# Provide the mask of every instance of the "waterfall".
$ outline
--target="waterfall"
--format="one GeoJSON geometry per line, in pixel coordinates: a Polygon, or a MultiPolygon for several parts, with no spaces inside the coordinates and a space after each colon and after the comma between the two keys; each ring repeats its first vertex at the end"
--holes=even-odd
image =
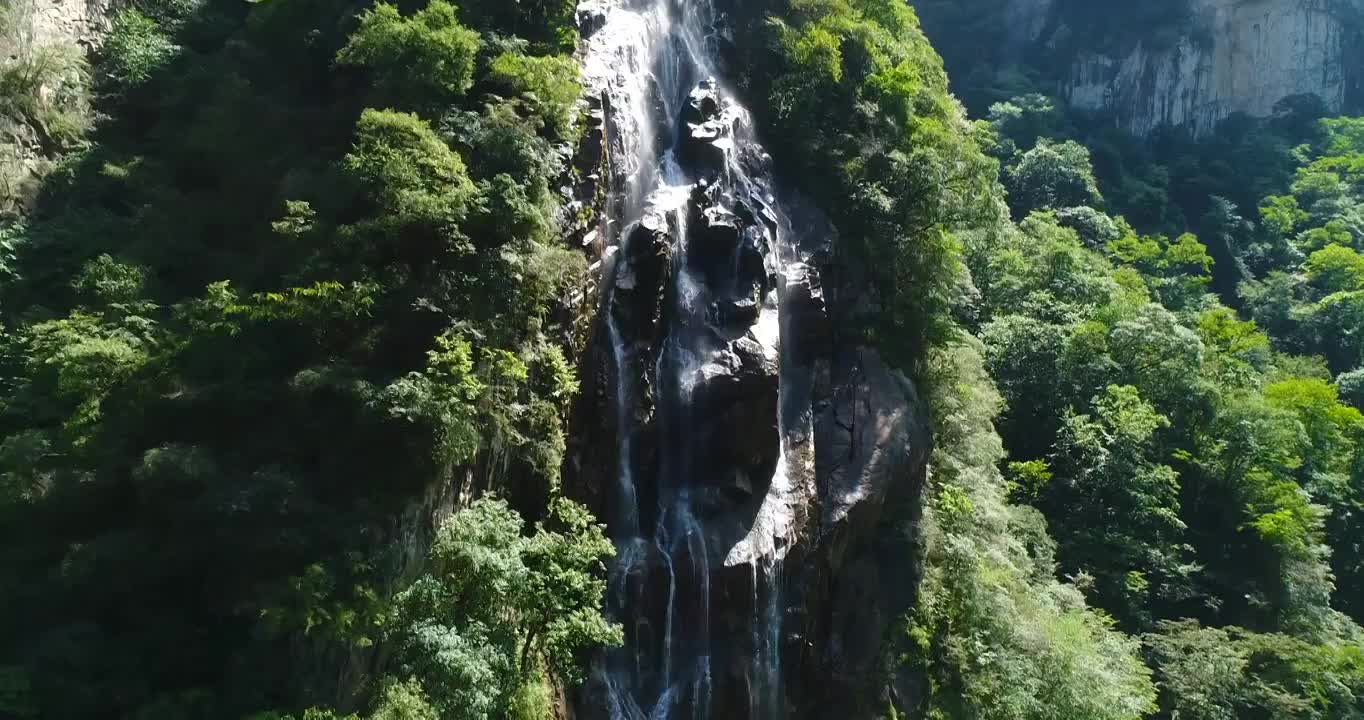
{"type": "Polygon", "coordinates": [[[781,304],[788,273],[801,267],[795,252],[782,246],[791,226],[774,192],[769,158],[755,139],[750,115],[724,83],[717,47],[724,27],[712,0],[595,0],[579,8],[580,17],[593,17],[583,65],[584,86],[605,110],[611,187],[601,229],[609,245],[603,264],[605,330],[613,359],[616,472],[609,494],[608,528],[619,550],[610,578],[607,612],[625,628],[626,646],[607,653],[594,667],[595,702],[583,712],[610,720],[784,718],[781,678],[782,562],[796,523],[790,471],[792,437],[803,432],[785,420],[787,329],[781,304]]]}

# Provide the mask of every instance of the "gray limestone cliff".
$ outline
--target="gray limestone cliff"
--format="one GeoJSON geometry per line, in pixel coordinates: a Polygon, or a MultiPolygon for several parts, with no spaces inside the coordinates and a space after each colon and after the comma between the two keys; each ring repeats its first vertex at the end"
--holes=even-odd
{"type": "Polygon", "coordinates": [[[1273,114],[1275,104],[1287,96],[1316,94],[1332,112],[1357,112],[1361,107],[1360,85],[1364,69],[1364,0],[1189,0],[1177,26],[1153,29],[1134,24],[1102,39],[1078,37],[1083,34],[1068,17],[1067,5],[1057,0],[1008,0],[1010,45],[1044,52],[1064,46],[1070,49],[1057,76],[1058,94],[1077,109],[1113,111],[1120,125],[1142,135],[1163,124],[1182,126],[1200,135],[1211,131],[1220,120],[1236,112],[1261,117],[1273,114]]]}
{"type": "Polygon", "coordinates": [[[9,0],[6,11],[15,27],[10,37],[0,37],[0,57],[12,60],[22,45],[39,47],[63,43],[72,43],[86,47],[93,46],[108,26],[111,0],[9,0]]]}

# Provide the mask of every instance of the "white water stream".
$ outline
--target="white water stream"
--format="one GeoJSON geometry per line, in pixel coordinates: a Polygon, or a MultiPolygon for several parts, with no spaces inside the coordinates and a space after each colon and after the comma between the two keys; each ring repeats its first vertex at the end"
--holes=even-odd
{"type": "MultiPolygon", "coordinates": [[[[585,86],[603,94],[614,174],[625,179],[615,191],[605,229],[614,242],[608,308],[615,306],[617,289],[633,289],[629,242],[641,221],[666,227],[671,247],[669,281],[658,348],[650,355],[610,309],[605,313],[614,358],[618,466],[609,521],[618,552],[609,587],[608,614],[626,626],[627,646],[609,653],[596,673],[607,695],[605,715],[613,720],[703,720],[715,717],[717,675],[715,643],[736,642],[731,638],[713,638],[715,579],[719,567],[750,566],[752,591],[751,637],[745,639],[747,718],[781,718],[781,564],[785,549],[775,538],[789,536],[794,510],[789,505],[786,429],[778,422],[781,450],[767,493],[747,535],[729,547],[717,547],[702,503],[708,480],[697,476],[697,455],[706,451],[693,435],[699,421],[694,394],[706,377],[706,365],[725,346],[715,330],[714,298],[736,292],[735,287],[715,287],[689,263],[688,223],[697,186],[716,189],[726,212],[735,209],[735,198],[754,199],[744,207],[763,217],[752,225],[765,231],[766,266],[776,279],[750,332],[774,364],[779,362],[783,331],[779,308],[786,267],[781,246],[786,223],[771,190],[763,154],[754,139],[749,115],[721,82],[715,43],[721,30],[712,0],[627,0],[587,9],[604,14],[604,23],[589,37],[583,72],[585,86]],[[682,118],[695,93],[711,93],[722,101],[724,133],[708,143],[724,160],[707,178],[679,158],[687,129],[682,118]],[[637,410],[643,376],[652,377],[657,456],[648,468],[642,467],[637,410]],[[653,498],[657,507],[641,507],[653,498]]],[[[736,251],[732,276],[739,277],[740,260],[736,251]]]]}

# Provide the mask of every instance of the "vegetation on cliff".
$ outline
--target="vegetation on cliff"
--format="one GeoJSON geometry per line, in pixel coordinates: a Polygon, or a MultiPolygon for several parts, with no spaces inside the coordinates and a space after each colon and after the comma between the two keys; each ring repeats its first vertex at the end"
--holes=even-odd
{"type": "Polygon", "coordinates": [[[1354,396],[1364,315],[1350,305],[1357,290],[1358,248],[1350,221],[1359,200],[1352,159],[1360,151],[1357,119],[1311,120],[1317,104],[1290,98],[1273,119],[1232,118],[1206,142],[1183,139],[1172,129],[1117,153],[1035,95],[992,108],[993,151],[1002,165],[1017,229],[1002,235],[967,234],[966,257],[978,295],[970,325],[1005,402],[998,426],[1007,451],[1010,498],[1040,510],[1049,525],[1059,571],[1140,642],[1160,692],[1159,717],[1354,717],[1361,712],[1364,684],[1356,525],[1364,483],[1364,417],[1354,396]],[[1084,148],[1070,137],[1090,142],[1096,158],[1169,158],[1180,175],[1113,162],[1122,172],[1096,172],[1084,148]],[[1114,211],[1138,209],[1132,224],[1114,211]],[[1132,179],[1147,172],[1161,184],[1132,179]]]}
{"type": "Polygon", "coordinates": [[[763,41],[747,54],[748,88],[765,103],[767,132],[788,140],[790,177],[831,211],[853,264],[864,267],[881,306],[855,325],[930,388],[937,442],[922,532],[926,553],[920,600],[908,622],[909,643],[889,639],[893,659],[919,672],[925,692],[897,711],[925,717],[1354,717],[1364,701],[1355,520],[1364,488],[1364,417],[1350,402],[1358,394],[1364,315],[1355,301],[1364,268],[1353,229],[1357,200],[1358,121],[1326,120],[1310,98],[1288,98],[1268,121],[1234,118],[1210,141],[1191,141],[1173,129],[1144,144],[1056,111],[1045,97],[1030,95],[992,107],[989,120],[968,127],[912,14],[894,4],[802,2],[770,9],[763,41]],[[1192,663],[1201,652],[1225,662],[1192,663]]]}
{"type": "MultiPolygon", "coordinates": [[[[553,496],[563,447],[562,417],[577,384],[555,338],[550,308],[582,271],[581,259],[558,246],[556,180],[573,123],[576,89],[570,5],[547,3],[530,6],[305,2],[148,2],[119,9],[90,74],[100,124],[50,174],[35,205],[3,222],[0,450],[0,715],[27,717],[224,717],[321,705],[349,710],[381,695],[381,717],[411,717],[419,700],[444,717],[498,717],[541,685],[544,668],[562,670],[575,647],[614,639],[599,615],[601,559],[612,551],[582,510],[553,496]],[[422,541],[452,496],[500,487],[514,508],[547,521],[522,541],[522,519],[506,504],[476,504],[438,529],[430,563],[420,563],[422,541]],[[492,673],[460,685],[460,672],[492,673]]],[[[39,128],[58,126],[25,99],[32,88],[6,81],[6,111],[39,128]]],[[[4,76],[27,75],[22,57],[4,76]]]]}
{"type": "Polygon", "coordinates": [[[0,213],[10,214],[17,211],[36,194],[43,175],[51,169],[55,157],[79,146],[90,123],[89,67],[81,50],[71,42],[35,38],[29,30],[38,8],[30,3],[13,1],[0,9],[0,51],[9,56],[0,62],[0,213]]]}
{"type": "MultiPolygon", "coordinates": [[[[1000,467],[1006,455],[992,423],[1002,404],[984,370],[980,344],[969,336],[965,319],[979,316],[981,303],[969,275],[971,252],[1019,235],[1010,221],[989,127],[971,124],[949,92],[944,66],[920,30],[915,12],[895,0],[862,2],[796,2],[770,7],[751,24],[759,41],[742,48],[746,85],[770,135],[784,139],[777,167],[829,212],[840,233],[839,265],[865,279],[879,305],[852,318],[854,333],[838,342],[871,341],[887,358],[924,382],[930,391],[936,446],[920,535],[924,567],[918,603],[897,637],[887,638],[888,663],[918,674],[919,696],[894,700],[892,712],[912,717],[1069,718],[1136,718],[1155,708],[1155,691],[1135,638],[1121,634],[1106,615],[1089,610],[1079,588],[1057,579],[1052,543],[1039,513],[1012,502],[1000,467]]],[[[1077,146],[1014,176],[1019,185],[1044,197],[1098,195],[1092,175],[1059,181],[1051,168],[1082,152],[1077,146]]],[[[887,536],[900,535],[892,529],[912,519],[888,518],[887,536]]],[[[907,562],[920,550],[903,546],[907,562]]]]}

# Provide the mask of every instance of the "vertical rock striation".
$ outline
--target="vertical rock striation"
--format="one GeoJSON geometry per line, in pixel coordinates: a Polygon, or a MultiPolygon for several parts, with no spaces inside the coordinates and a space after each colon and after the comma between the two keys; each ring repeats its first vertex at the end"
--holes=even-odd
{"type": "Polygon", "coordinates": [[[1289,95],[1317,94],[1332,112],[1354,112],[1361,108],[1360,84],[1364,74],[1364,0],[1188,0],[1187,19],[1178,27],[1154,32],[1140,26],[1124,30],[1124,50],[1085,46],[1067,21],[1065,5],[1051,0],[1010,0],[1011,43],[1045,48],[1068,44],[1082,48],[1066,60],[1062,76],[1057,78],[1059,94],[1077,109],[1113,111],[1121,125],[1141,135],[1163,124],[1187,127],[1196,134],[1210,133],[1219,121],[1236,112],[1261,117],[1273,114],[1275,104],[1289,95]]]}

